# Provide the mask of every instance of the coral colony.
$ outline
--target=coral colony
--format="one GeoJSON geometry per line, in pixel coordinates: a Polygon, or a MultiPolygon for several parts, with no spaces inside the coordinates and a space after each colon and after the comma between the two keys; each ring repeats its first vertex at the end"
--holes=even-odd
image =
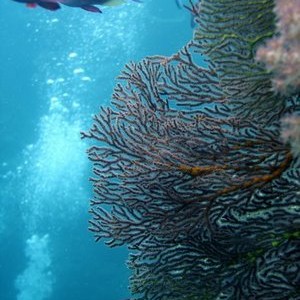
{"type": "MultiPolygon", "coordinates": [[[[82,137],[92,139],[96,144],[88,149],[89,158],[93,163],[94,198],[91,202],[91,228],[97,241],[104,239],[110,247],[127,245],[131,253],[127,264],[133,272],[129,283],[133,299],[145,300],[256,299],[300,299],[300,175],[298,154],[291,147],[299,147],[299,85],[299,68],[291,74],[284,58],[274,61],[270,57],[280,55],[275,51],[285,51],[299,63],[297,43],[290,47],[272,47],[273,41],[290,44],[290,36],[286,36],[290,21],[281,11],[286,9],[284,1],[262,0],[203,0],[190,6],[198,25],[192,41],[176,54],[170,57],[153,56],[126,66],[114,91],[111,107],[102,107],[100,113],[95,116],[93,127],[82,137]],[[206,60],[205,66],[197,65],[200,56],[206,60]],[[276,27],[276,11],[280,18],[276,27]],[[257,50],[260,57],[256,59],[257,50]]],[[[299,13],[300,1],[294,0],[290,10],[299,13]]],[[[299,17],[292,27],[299,31],[299,17]]]]}

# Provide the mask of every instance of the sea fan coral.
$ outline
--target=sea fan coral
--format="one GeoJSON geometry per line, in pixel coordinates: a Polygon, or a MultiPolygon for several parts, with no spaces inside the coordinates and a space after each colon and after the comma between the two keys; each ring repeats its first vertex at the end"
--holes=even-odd
{"type": "Polygon", "coordinates": [[[131,251],[128,264],[133,273],[130,286],[134,299],[146,300],[221,299],[295,299],[299,297],[300,273],[300,204],[298,195],[300,187],[298,159],[293,156],[290,146],[282,141],[280,134],[281,117],[299,111],[297,96],[287,98],[279,97],[272,91],[270,74],[254,60],[257,46],[274,33],[273,1],[259,0],[255,1],[203,0],[200,5],[192,5],[191,9],[199,25],[193,41],[172,57],[153,56],[136,63],[129,63],[121,74],[113,95],[112,107],[104,108],[95,116],[92,128],[81,136],[97,142],[87,151],[94,166],[92,179],[95,195],[91,203],[92,220],[90,230],[94,232],[96,240],[104,239],[109,246],[127,245],[131,251]],[[199,53],[207,59],[206,67],[201,67],[195,62],[199,53]],[[239,22],[234,21],[238,15],[239,22]]]}

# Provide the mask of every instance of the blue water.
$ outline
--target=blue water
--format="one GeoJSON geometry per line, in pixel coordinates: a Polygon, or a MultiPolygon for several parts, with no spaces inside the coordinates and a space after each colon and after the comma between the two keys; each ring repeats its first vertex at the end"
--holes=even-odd
{"type": "Polygon", "coordinates": [[[101,243],[95,244],[92,235],[88,230],[88,202],[92,195],[92,189],[88,179],[90,175],[90,165],[85,154],[86,142],[80,140],[80,131],[88,129],[91,124],[91,116],[98,112],[100,106],[109,104],[116,78],[126,62],[139,60],[145,56],[154,54],[169,55],[178,51],[192,36],[189,13],[176,7],[175,0],[144,0],[143,4],[132,3],[119,7],[107,9],[100,15],[73,8],[65,7],[55,13],[41,8],[29,9],[22,4],[7,0],[0,0],[0,7],[0,215],[0,300],[40,300],[44,299],[67,300],[123,300],[129,297],[127,286],[130,273],[125,264],[127,253],[126,248],[110,249],[101,243]]]}

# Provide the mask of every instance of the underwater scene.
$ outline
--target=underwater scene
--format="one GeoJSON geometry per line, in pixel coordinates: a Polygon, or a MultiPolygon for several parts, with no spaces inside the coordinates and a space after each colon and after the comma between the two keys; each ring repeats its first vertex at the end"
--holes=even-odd
{"type": "Polygon", "coordinates": [[[300,0],[1,0],[0,6],[0,300],[300,300],[300,0]]]}

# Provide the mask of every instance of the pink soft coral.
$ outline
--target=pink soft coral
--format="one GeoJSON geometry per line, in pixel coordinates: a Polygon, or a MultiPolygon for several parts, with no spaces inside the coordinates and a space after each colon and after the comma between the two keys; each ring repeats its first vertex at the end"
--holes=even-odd
{"type": "Polygon", "coordinates": [[[270,40],[266,45],[258,49],[257,54],[258,60],[265,62],[268,69],[274,72],[274,76],[273,85],[275,90],[281,93],[288,95],[300,92],[300,0],[277,0],[275,11],[278,16],[279,20],[277,24],[277,28],[279,35],[270,40]]]}
{"type": "Polygon", "coordinates": [[[292,148],[292,151],[295,156],[299,156],[300,154],[300,116],[298,115],[292,115],[288,117],[287,117],[282,120],[282,133],[281,135],[284,141],[290,143],[292,148]]]}

